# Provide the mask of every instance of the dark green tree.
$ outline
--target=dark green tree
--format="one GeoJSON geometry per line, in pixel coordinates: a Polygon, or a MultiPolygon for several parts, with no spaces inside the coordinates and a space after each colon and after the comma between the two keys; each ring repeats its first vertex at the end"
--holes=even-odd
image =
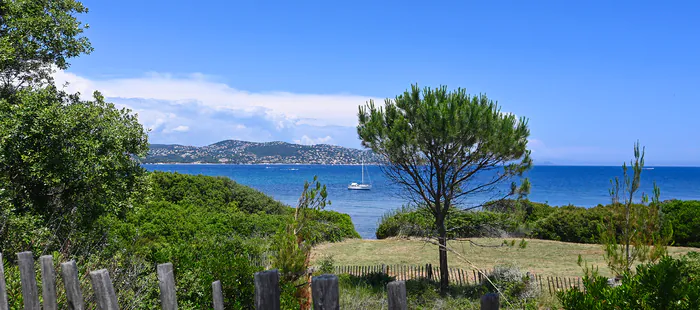
{"type": "Polygon", "coordinates": [[[69,65],[67,60],[85,53],[90,53],[92,48],[87,38],[82,36],[83,31],[88,27],[76,19],[75,14],[86,13],[87,9],[80,2],[73,0],[0,0],[0,95],[15,91],[24,87],[50,84],[52,80],[51,75],[54,69],[66,69],[69,65]]]}
{"type": "Polygon", "coordinates": [[[95,92],[93,101],[83,101],[76,95],[68,95],[50,86],[42,89],[24,88],[0,100],[0,183],[2,187],[0,195],[9,200],[15,214],[34,214],[42,217],[61,243],[67,241],[69,233],[79,228],[88,228],[100,216],[107,213],[120,214],[128,206],[133,190],[138,188],[144,171],[134,156],[144,156],[148,149],[147,135],[135,116],[128,110],[115,108],[113,104],[105,102],[101,94],[95,92]]]}
{"type": "MultiPolygon", "coordinates": [[[[440,284],[443,291],[448,285],[447,238],[445,223],[451,207],[460,205],[466,198],[478,193],[499,191],[498,185],[520,175],[532,166],[527,147],[529,132],[526,119],[502,112],[497,104],[484,95],[468,95],[464,89],[450,91],[445,87],[421,89],[416,85],[394,99],[386,99],[384,107],[377,107],[372,100],[365,106],[360,107],[357,131],[364,147],[369,148],[385,160],[382,169],[389,179],[403,187],[409,198],[418,205],[427,207],[434,217],[439,246],[440,268],[440,284]]],[[[514,182],[506,195],[529,191],[527,180],[519,188],[514,182]]]]}

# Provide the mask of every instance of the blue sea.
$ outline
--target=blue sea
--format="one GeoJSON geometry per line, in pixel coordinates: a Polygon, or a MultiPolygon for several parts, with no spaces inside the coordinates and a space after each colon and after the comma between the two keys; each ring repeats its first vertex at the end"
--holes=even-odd
{"type": "MultiPolygon", "coordinates": [[[[255,188],[286,204],[295,205],[303,188],[304,181],[312,179],[315,174],[328,189],[328,198],[333,203],[326,208],[349,214],[357,230],[363,238],[375,238],[375,230],[379,220],[383,214],[407,204],[407,200],[402,197],[400,188],[392,184],[383,175],[379,166],[365,166],[374,187],[369,191],[347,191],[347,185],[352,182],[359,182],[361,177],[361,166],[291,165],[227,165],[205,164],[150,164],[143,167],[152,170],[228,177],[239,183],[255,188]]],[[[610,179],[622,175],[622,168],[609,166],[600,167],[592,166],[535,166],[526,174],[532,185],[529,199],[538,202],[546,202],[552,205],[573,205],[587,207],[609,203],[610,179]]],[[[671,199],[700,200],[700,167],[657,167],[642,171],[642,191],[651,194],[654,180],[660,188],[662,200],[671,199]]],[[[478,205],[499,196],[508,189],[504,185],[501,192],[477,195],[463,203],[471,205],[478,205]]]]}

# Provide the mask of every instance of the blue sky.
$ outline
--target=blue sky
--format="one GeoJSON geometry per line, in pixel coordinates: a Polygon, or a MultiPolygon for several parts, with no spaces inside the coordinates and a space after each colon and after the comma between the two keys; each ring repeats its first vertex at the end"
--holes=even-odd
{"type": "Polygon", "coordinates": [[[91,25],[87,33],[96,50],[92,54],[74,60],[66,72],[57,72],[57,80],[71,82],[69,89],[88,93],[98,88],[112,101],[137,112],[142,123],[151,130],[150,142],[204,145],[226,139],[262,141],[279,140],[302,143],[329,143],[359,148],[355,130],[357,106],[371,99],[393,97],[416,83],[422,86],[462,87],[473,93],[486,93],[507,111],[529,118],[531,133],[530,147],[536,161],[559,164],[616,165],[632,157],[633,142],[638,139],[646,146],[648,165],[700,165],[700,129],[696,124],[700,110],[700,1],[674,1],[670,4],[648,1],[434,1],[313,1],[84,1],[90,12],[80,18],[91,25]]]}

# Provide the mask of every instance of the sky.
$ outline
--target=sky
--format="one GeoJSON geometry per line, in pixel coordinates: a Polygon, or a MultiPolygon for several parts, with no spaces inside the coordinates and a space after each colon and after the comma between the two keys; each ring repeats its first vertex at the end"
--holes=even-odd
{"type": "Polygon", "coordinates": [[[78,18],[91,26],[86,32],[96,51],[72,60],[70,69],[55,73],[58,82],[69,82],[68,90],[89,94],[98,89],[114,104],[132,109],[149,132],[149,142],[203,146],[225,139],[256,141],[283,141],[306,144],[325,143],[360,148],[356,132],[358,106],[372,99],[393,98],[416,83],[420,86],[462,88],[473,94],[485,94],[497,101],[504,111],[528,118],[531,133],[528,145],[535,162],[568,165],[618,165],[633,158],[633,144],[638,140],[646,149],[646,165],[700,166],[700,71],[700,1],[464,1],[111,1],[83,0],[90,12],[78,18]]]}

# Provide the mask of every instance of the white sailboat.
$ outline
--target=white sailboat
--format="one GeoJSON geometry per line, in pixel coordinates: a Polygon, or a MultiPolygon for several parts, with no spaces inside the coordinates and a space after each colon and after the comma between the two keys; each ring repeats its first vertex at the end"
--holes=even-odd
{"type": "MultiPolygon", "coordinates": [[[[359,184],[355,182],[351,183],[348,187],[348,190],[370,190],[372,186],[371,183],[371,179],[369,184],[365,184],[364,181],[364,173],[365,169],[364,166],[364,162],[362,159],[362,172],[361,181],[359,184]]],[[[369,172],[368,174],[368,179],[369,177],[369,172]]]]}

